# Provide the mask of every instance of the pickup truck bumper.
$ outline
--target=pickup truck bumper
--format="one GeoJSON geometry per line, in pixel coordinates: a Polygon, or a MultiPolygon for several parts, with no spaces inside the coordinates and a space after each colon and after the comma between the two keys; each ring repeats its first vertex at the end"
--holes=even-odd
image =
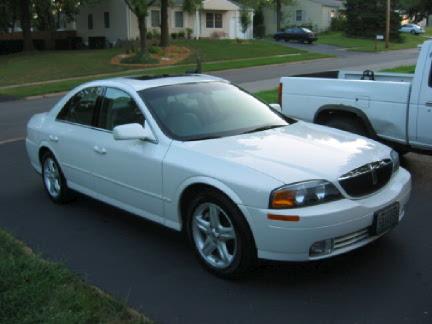
{"type": "Polygon", "coordinates": [[[361,247],[377,239],[389,231],[376,235],[371,232],[376,212],[395,203],[399,203],[399,222],[404,217],[406,204],[409,199],[411,191],[411,176],[405,169],[400,168],[387,185],[379,191],[372,195],[361,199],[345,199],[321,205],[298,209],[281,210],[259,209],[243,205],[239,206],[249,223],[254,236],[259,258],[271,260],[290,261],[306,261],[320,259],[335,256],[361,247]],[[309,252],[313,244],[324,240],[331,241],[331,250],[321,255],[313,255],[309,252]],[[299,221],[277,221],[268,219],[268,214],[285,215],[295,215],[300,217],[299,221]]]}

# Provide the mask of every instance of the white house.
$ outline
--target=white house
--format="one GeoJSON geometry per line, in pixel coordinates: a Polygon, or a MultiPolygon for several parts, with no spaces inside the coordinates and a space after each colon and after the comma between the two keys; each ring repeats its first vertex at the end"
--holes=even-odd
{"type": "MultiPolygon", "coordinates": [[[[168,10],[169,26],[169,33],[184,31],[185,33],[188,28],[192,30],[192,35],[196,38],[208,38],[212,37],[249,39],[253,37],[253,9],[245,9],[250,18],[250,23],[248,29],[243,34],[240,19],[242,11],[242,7],[234,1],[228,0],[205,0],[200,8],[191,14],[183,11],[183,7],[182,0],[174,0],[168,10]]],[[[139,38],[139,32],[137,18],[129,9],[124,0],[107,0],[83,6],[80,10],[76,18],[76,28],[78,36],[82,36],[85,42],[90,37],[97,37],[101,36],[105,37],[109,42],[114,43],[118,40],[129,40],[139,38]]],[[[160,31],[160,6],[157,4],[149,8],[147,20],[147,27],[149,31],[156,30],[160,31]]]]}
{"type": "MultiPolygon", "coordinates": [[[[281,24],[282,28],[290,26],[302,26],[309,25],[316,31],[320,32],[329,29],[332,18],[337,16],[339,11],[343,8],[343,1],[339,0],[297,0],[289,5],[282,5],[282,19],[281,24]]],[[[276,20],[276,11],[273,5],[273,7],[263,9],[264,18],[264,22],[267,34],[272,34],[277,31],[276,20]]]]}

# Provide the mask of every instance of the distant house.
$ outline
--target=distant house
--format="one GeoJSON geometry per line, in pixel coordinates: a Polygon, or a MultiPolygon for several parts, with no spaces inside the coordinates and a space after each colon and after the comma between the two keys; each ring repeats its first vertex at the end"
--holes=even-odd
{"type": "MultiPolygon", "coordinates": [[[[281,27],[283,28],[291,26],[310,26],[316,31],[324,31],[329,29],[332,18],[337,16],[339,11],[343,8],[343,1],[335,0],[296,0],[290,5],[282,5],[282,18],[281,27]]],[[[267,34],[272,34],[277,31],[276,20],[276,11],[274,7],[264,8],[264,22],[267,34]]]]}
{"type": "MultiPolygon", "coordinates": [[[[240,21],[242,9],[240,5],[233,1],[227,0],[207,0],[203,1],[201,8],[191,14],[184,11],[182,0],[173,0],[169,8],[168,15],[169,20],[168,24],[170,33],[186,32],[188,28],[192,30],[192,36],[196,38],[206,38],[215,37],[235,39],[235,38],[248,39],[253,37],[253,9],[244,9],[250,17],[251,22],[245,33],[243,33],[240,21]]],[[[82,37],[85,42],[91,37],[105,37],[109,42],[114,43],[118,40],[127,40],[139,38],[139,31],[136,17],[130,10],[123,0],[106,0],[82,6],[76,18],[76,28],[78,35],[82,37]]],[[[147,25],[148,31],[156,30],[160,32],[160,5],[157,4],[149,8],[147,19],[147,25]]]]}

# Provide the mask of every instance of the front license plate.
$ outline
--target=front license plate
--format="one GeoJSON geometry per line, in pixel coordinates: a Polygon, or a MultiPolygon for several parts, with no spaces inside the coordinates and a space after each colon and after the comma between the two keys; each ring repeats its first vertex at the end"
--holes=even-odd
{"type": "Polygon", "coordinates": [[[378,235],[383,233],[387,231],[397,225],[399,221],[400,207],[398,202],[380,210],[375,213],[374,218],[374,222],[372,228],[373,234],[378,235]]]}

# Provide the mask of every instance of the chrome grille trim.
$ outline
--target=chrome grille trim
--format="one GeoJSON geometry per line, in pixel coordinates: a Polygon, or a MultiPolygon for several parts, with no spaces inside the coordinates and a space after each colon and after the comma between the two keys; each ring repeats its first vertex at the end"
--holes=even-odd
{"type": "Polygon", "coordinates": [[[369,163],[353,170],[339,177],[338,181],[347,194],[353,197],[361,197],[376,192],[388,183],[393,173],[393,162],[389,159],[385,159],[383,160],[369,163]]]}
{"type": "Polygon", "coordinates": [[[362,241],[366,239],[370,236],[368,228],[367,228],[342,236],[338,237],[334,239],[334,250],[336,250],[344,248],[354,244],[362,241]]]}

